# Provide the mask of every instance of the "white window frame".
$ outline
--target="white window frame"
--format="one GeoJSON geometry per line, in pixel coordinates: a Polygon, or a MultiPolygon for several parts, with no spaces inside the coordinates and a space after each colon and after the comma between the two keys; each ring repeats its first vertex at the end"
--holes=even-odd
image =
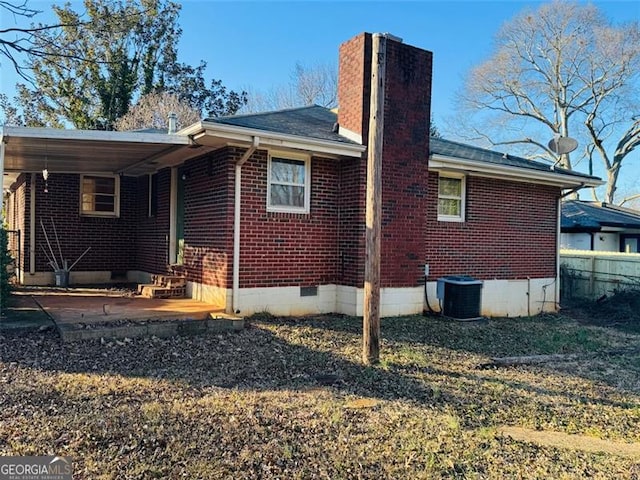
{"type": "Polygon", "coordinates": [[[80,174],[80,190],[79,207],[81,216],[110,217],[120,217],[120,177],[117,175],[111,175],[94,173],[80,174]],[[109,178],[114,180],[114,212],[89,211],[83,211],[83,193],[84,179],[87,177],[92,177],[109,178]]]}
{"type": "Polygon", "coordinates": [[[437,204],[438,212],[438,221],[457,222],[464,222],[466,217],[465,204],[466,206],[466,175],[461,173],[445,172],[438,172],[438,179],[437,196],[438,200],[437,204]],[[456,179],[461,181],[461,197],[445,195],[441,195],[439,186],[441,178],[456,179]],[[460,215],[448,215],[440,214],[439,207],[439,203],[440,199],[451,199],[460,200],[461,204],[460,215]]]}
{"type": "Polygon", "coordinates": [[[272,151],[274,152],[269,152],[267,170],[267,212],[274,212],[297,213],[308,214],[310,211],[311,170],[311,157],[308,155],[285,152],[272,151]],[[293,186],[302,186],[304,189],[304,206],[300,207],[276,205],[271,205],[271,190],[272,182],[271,175],[273,158],[288,160],[303,161],[305,166],[305,173],[304,184],[286,184],[293,186]]]}

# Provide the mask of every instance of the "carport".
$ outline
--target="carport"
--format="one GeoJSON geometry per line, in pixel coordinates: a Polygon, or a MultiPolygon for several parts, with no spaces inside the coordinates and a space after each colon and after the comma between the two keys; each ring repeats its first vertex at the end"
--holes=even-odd
{"type": "MultiPolygon", "coordinates": [[[[20,250],[17,254],[30,264],[26,272],[20,272],[23,278],[26,274],[34,275],[36,262],[36,232],[40,227],[36,216],[35,177],[44,179],[53,174],[106,174],[121,177],[125,176],[136,177],[155,172],[162,168],[177,166],[192,158],[205,154],[213,148],[195,144],[188,135],[158,131],[122,132],[2,126],[0,130],[0,173],[3,179],[3,192],[7,192],[22,173],[31,173],[32,188],[29,203],[31,210],[28,235],[23,235],[20,250]]],[[[175,230],[170,233],[170,239],[175,245],[175,230]]],[[[169,224],[175,226],[175,210],[169,224]]]]}

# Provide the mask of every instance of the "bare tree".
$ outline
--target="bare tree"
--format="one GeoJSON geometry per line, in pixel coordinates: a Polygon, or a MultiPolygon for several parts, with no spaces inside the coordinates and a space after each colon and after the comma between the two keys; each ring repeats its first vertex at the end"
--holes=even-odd
{"type": "Polygon", "coordinates": [[[298,62],[295,67],[292,77],[292,81],[296,88],[295,90],[298,98],[307,105],[316,104],[329,108],[334,108],[337,104],[337,71],[335,66],[326,64],[318,64],[312,67],[307,67],[298,62]]]}
{"type": "Polygon", "coordinates": [[[315,104],[330,108],[337,107],[337,70],[334,65],[326,64],[316,64],[309,67],[297,61],[291,74],[289,84],[274,87],[265,92],[248,89],[248,103],[241,109],[241,113],[249,113],[306,106],[315,104]]]}
{"type": "Polygon", "coordinates": [[[166,130],[168,126],[168,117],[170,113],[175,113],[177,117],[177,125],[178,129],[188,126],[201,120],[198,110],[190,106],[187,102],[183,101],[176,95],[165,92],[159,93],[150,93],[142,96],[136,104],[132,106],[126,114],[116,121],[114,129],[122,131],[128,130],[155,129],[162,129],[166,130]]]}
{"type": "MultiPolygon", "coordinates": [[[[10,28],[0,29],[0,55],[10,62],[18,73],[25,78],[23,67],[18,61],[17,56],[23,53],[29,53],[34,47],[33,38],[41,29],[41,27],[24,28],[12,27],[10,28]]],[[[40,12],[27,6],[27,1],[17,2],[13,2],[5,0],[0,0],[0,11],[5,15],[16,17],[32,18],[40,12]]]]}
{"type": "MultiPolygon", "coordinates": [[[[76,53],[72,53],[64,49],[59,49],[53,53],[42,40],[43,36],[55,40],[57,32],[65,28],[78,28],[82,23],[75,23],[59,22],[51,25],[33,24],[28,27],[21,27],[17,26],[8,28],[0,29],[0,58],[4,57],[13,67],[18,75],[30,83],[29,67],[20,61],[20,56],[27,56],[31,58],[79,58],[76,53]]],[[[42,12],[28,6],[27,0],[18,1],[0,0],[0,13],[16,18],[31,19],[42,12]]]]}
{"type": "Polygon", "coordinates": [[[503,26],[496,36],[496,51],[488,60],[471,70],[461,97],[463,116],[470,120],[470,130],[477,139],[483,139],[493,145],[523,145],[530,148],[524,150],[530,157],[545,158],[566,168],[573,166],[569,155],[558,155],[547,146],[547,139],[560,136],[577,138],[585,147],[582,158],[588,159],[591,173],[594,159],[599,158],[607,173],[606,201],[613,203],[618,175],[623,161],[640,142],[637,121],[630,126],[634,115],[640,113],[640,103],[637,99],[638,81],[640,77],[640,30],[637,22],[616,27],[611,25],[595,6],[555,0],[532,11],[525,11],[503,26]]]}

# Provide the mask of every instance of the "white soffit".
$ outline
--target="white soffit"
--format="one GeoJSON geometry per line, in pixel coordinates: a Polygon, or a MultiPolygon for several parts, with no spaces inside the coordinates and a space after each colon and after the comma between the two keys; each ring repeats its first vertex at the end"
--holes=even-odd
{"type": "Polygon", "coordinates": [[[51,172],[103,172],[137,174],[142,173],[152,167],[154,161],[158,161],[166,155],[173,154],[179,150],[187,149],[190,144],[189,138],[183,135],[169,135],[161,133],[129,132],[116,132],[19,127],[5,127],[1,131],[0,139],[5,145],[5,155],[4,164],[5,172],[21,172],[40,171],[46,167],[51,172]],[[128,171],[134,164],[136,169],[128,171]]]}

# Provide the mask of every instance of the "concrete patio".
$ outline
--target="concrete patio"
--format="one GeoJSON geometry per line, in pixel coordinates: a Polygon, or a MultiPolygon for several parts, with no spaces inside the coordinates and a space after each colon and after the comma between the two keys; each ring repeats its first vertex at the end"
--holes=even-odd
{"type": "MultiPolygon", "coordinates": [[[[166,337],[176,335],[203,333],[209,331],[238,330],[244,328],[244,319],[228,315],[209,304],[189,299],[150,299],[137,296],[127,289],[88,287],[68,288],[31,287],[17,289],[12,295],[11,304],[0,326],[7,330],[12,323],[12,318],[20,317],[22,324],[29,324],[26,312],[31,311],[35,317],[38,309],[46,314],[60,334],[63,341],[71,341],[100,338],[118,338],[148,336],[166,337]]],[[[46,325],[40,317],[40,326],[46,325]]]]}

